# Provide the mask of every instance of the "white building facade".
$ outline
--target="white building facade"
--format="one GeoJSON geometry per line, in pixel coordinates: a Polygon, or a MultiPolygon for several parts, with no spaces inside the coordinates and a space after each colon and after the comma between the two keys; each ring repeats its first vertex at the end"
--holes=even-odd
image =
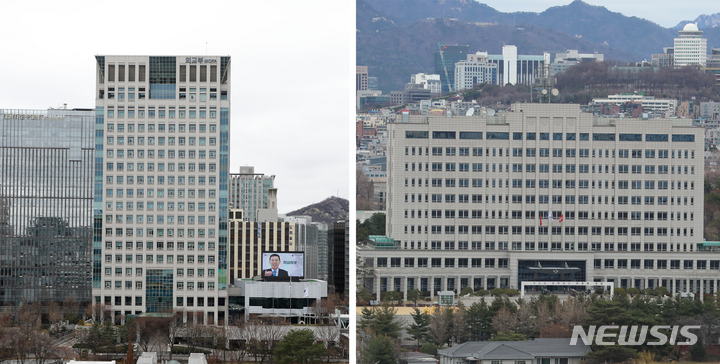
{"type": "Polygon", "coordinates": [[[93,303],[110,306],[117,321],[123,321],[126,315],[147,312],[169,312],[175,309],[200,312],[201,321],[208,323],[222,322],[227,317],[227,251],[228,145],[230,102],[230,56],[96,56],[96,165],[101,167],[95,177],[95,216],[93,282],[93,303]]]}
{"type": "Polygon", "coordinates": [[[490,84],[497,84],[498,72],[498,65],[494,63],[489,63],[487,52],[478,52],[474,54],[467,55],[467,60],[456,63],[455,68],[455,90],[459,91],[467,89],[471,89],[477,85],[485,83],[490,84]]]}
{"type": "Polygon", "coordinates": [[[703,128],[694,128],[689,120],[654,119],[650,129],[647,121],[628,119],[601,119],[581,112],[578,105],[542,104],[515,104],[511,111],[494,117],[432,117],[410,116],[407,121],[389,124],[388,163],[387,236],[396,241],[394,250],[366,249],[359,252],[367,265],[375,268],[375,277],[364,282],[373,293],[419,289],[432,297],[437,291],[502,287],[519,289],[521,281],[579,281],[614,282],[617,287],[653,288],[662,285],[674,292],[716,292],[720,255],[698,250],[703,230],[703,128]]]}
{"type": "Polygon", "coordinates": [[[698,29],[697,25],[693,23],[690,23],[684,26],[683,30],[679,31],[679,37],[674,39],[674,64],[675,68],[681,68],[685,66],[692,65],[702,67],[706,67],[707,57],[707,39],[703,38],[703,32],[698,29]]]}

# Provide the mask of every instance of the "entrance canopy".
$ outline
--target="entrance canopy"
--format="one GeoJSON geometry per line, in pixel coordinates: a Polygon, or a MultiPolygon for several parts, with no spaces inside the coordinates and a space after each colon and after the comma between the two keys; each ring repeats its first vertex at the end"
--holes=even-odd
{"type": "Polygon", "coordinates": [[[521,284],[521,292],[520,290],[521,297],[524,297],[525,291],[525,286],[586,286],[584,287],[604,286],[609,287],[611,296],[614,294],[614,282],[586,282],[564,281],[559,282],[557,281],[522,281],[521,284]]]}

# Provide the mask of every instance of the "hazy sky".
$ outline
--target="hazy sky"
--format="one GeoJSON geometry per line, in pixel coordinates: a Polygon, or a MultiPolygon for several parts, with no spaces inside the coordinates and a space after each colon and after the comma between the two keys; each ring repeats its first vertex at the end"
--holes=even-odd
{"type": "Polygon", "coordinates": [[[353,115],[351,107],[354,65],[354,2],[339,0],[294,1],[290,0],[256,1],[29,1],[2,1],[3,19],[0,24],[0,109],[46,109],[67,103],[68,108],[94,108],[95,55],[231,55],[231,110],[230,171],[236,173],[241,165],[254,165],[256,173],[275,174],[280,214],[335,196],[349,198],[350,149],[353,115]]]}
{"type": "MultiPolygon", "coordinates": [[[[695,0],[682,2],[666,0],[658,0],[654,1],[646,0],[631,1],[623,0],[584,0],[585,3],[598,6],[603,6],[610,11],[620,13],[626,16],[633,16],[649,20],[667,28],[675,27],[682,20],[694,20],[700,15],[704,14],[708,15],[720,12],[720,4],[714,0],[695,0]]],[[[550,7],[568,5],[573,0],[479,0],[478,2],[486,4],[499,11],[506,12],[524,11],[535,12],[541,12],[550,7]]]]}

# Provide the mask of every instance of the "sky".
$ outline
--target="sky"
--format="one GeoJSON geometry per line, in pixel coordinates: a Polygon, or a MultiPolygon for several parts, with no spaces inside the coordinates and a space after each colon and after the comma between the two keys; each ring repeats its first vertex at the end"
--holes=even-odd
{"type": "Polygon", "coordinates": [[[5,15],[0,25],[0,109],[46,109],[50,107],[93,108],[95,88],[95,55],[231,55],[231,99],[230,172],[238,172],[240,166],[254,166],[256,173],[275,175],[279,213],[285,213],[321,201],[330,196],[349,198],[354,126],[354,36],[354,3],[347,1],[330,0],[298,1],[285,0],[227,1],[29,1],[3,1],[2,10],[5,15]]]}
{"type": "MultiPolygon", "coordinates": [[[[666,28],[671,28],[684,20],[692,21],[702,14],[710,15],[720,11],[720,7],[716,0],[696,0],[681,2],[673,0],[658,0],[654,1],[646,0],[629,1],[625,0],[582,0],[586,3],[598,6],[603,6],[610,11],[620,13],[626,16],[633,16],[649,20],[666,28]]],[[[573,0],[481,0],[477,2],[484,3],[498,11],[507,12],[525,11],[532,12],[541,12],[550,7],[569,5],[573,0]]]]}

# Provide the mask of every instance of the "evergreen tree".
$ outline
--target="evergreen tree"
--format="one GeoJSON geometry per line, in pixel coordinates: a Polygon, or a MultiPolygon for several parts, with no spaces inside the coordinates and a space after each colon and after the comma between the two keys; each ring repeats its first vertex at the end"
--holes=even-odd
{"type": "Polygon", "coordinates": [[[420,345],[420,340],[425,341],[426,339],[429,328],[429,316],[426,312],[422,311],[421,312],[416,306],[411,314],[414,321],[406,330],[413,340],[417,340],[418,346],[420,345]]]}
{"type": "Polygon", "coordinates": [[[319,363],[325,351],[325,346],[321,343],[315,343],[315,337],[313,332],[307,328],[300,330],[291,330],[277,345],[273,353],[278,364],[313,363],[319,363]]]}
{"type": "Polygon", "coordinates": [[[480,302],[473,303],[468,309],[466,313],[466,320],[468,327],[471,341],[484,341],[489,339],[494,331],[492,320],[494,315],[490,310],[484,298],[482,298],[480,302]]]}
{"type": "Polygon", "coordinates": [[[393,342],[389,337],[383,336],[379,336],[375,337],[371,337],[368,343],[367,348],[362,351],[362,364],[396,364],[398,361],[398,356],[397,349],[393,342]]]}

